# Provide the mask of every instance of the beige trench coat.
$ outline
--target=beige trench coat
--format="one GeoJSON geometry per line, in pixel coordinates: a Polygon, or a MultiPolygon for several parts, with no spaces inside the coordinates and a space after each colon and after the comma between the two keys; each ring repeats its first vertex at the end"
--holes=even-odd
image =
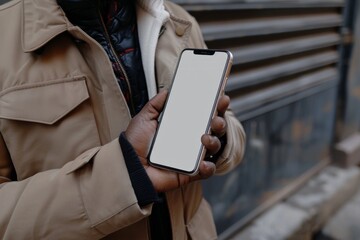
{"type": "MultiPolygon", "coordinates": [[[[125,130],[130,120],[129,111],[117,83],[107,56],[99,44],[89,37],[80,29],[69,22],[54,0],[14,0],[0,7],[0,239],[98,239],[104,237],[108,239],[149,239],[148,217],[151,213],[151,205],[140,208],[133,190],[118,142],[118,135],[125,130]]],[[[201,183],[196,182],[166,194],[169,208],[174,239],[216,239],[216,232],[209,206],[202,196],[201,183]]],[[[165,31],[159,38],[156,53],[156,79],[158,88],[169,87],[179,53],[186,47],[204,47],[200,30],[195,20],[179,7],[170,3],[164,3],[170,14],[170,19],[165,25],[165,31]]],[[[226,173],[240,162],[244,149],[244,132],[238,122],[229,111],[226,115],[228,135],[227,145],[217,165],[217,174],[226,173]]]]}

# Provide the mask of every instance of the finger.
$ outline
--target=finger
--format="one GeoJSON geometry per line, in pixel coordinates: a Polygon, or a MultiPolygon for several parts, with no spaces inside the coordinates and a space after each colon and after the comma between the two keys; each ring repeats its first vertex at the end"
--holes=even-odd
{"type": "Polygon", "coordinates": [[[226,122],[224,118],[219,116],[216,116],[211,122],[211,129],[214,135],[221,137],[225,135],[226,131],[226,126],[227,126],[226,122]]]}
{"type": "Polygon", "coordinates": [[[217,137],[206,134],[204,134],[201,139],[202,144],[203,144],[207,151],[207,154],[213,155],[217,153],[220,149],[221,147],[221,143],[219,139],[217,137]]]}
{"type": "Polygon", "coordinates": [[[159,93],[150,100],[149,101],[144,107],[144,109],[148,114],[150,119],[157,119],[157,118],[163,109],[168,93],[167,89],[159,93]]]}
{"type": "Polygon", "coordinates": [[[183,175],[175,172],[163,169],[156,168],[151,166],[147,166],[149,167],[145,167],[145,169],[154,187],[157,192],[166,192],[172,190],[189,183],[191,177],[187,175],[183,175]]]}
{"type": "Polygon", "coordinates": [[[206,161],[201,161],[199,168],[199,171],[197,175],[192,177],[190,177],[190,182],[193,181],[204,179],[206,179],[214,175],[216,170],[216,167],[214,163],[206,161]]]}
{"type": "Polygon", "coordinates": [[[200,163],[199,170],[199,174],[197,175],[200,175],[202,179],[206,179],[214,175],[216,170],[216,167],[214,163],[207,161],[203,161],[200,163]]]}
{"type": "Polygon", "coordinates": [[[230,97],[227,95],[222,95],[219,100],[217,108],[218,114],[219,116],[223,116],[228,108],[229,108],[230,102],[230,97]]]}

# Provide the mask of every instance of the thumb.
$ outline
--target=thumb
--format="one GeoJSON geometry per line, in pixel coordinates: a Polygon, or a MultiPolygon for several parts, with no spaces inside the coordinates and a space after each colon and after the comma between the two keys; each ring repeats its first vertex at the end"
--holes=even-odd
{"type": "Polygon", "coordinates": [[[157,119],[159,115],[163,109],[165,102],[167,98],[168,92],[169,91],[165,90],[159,93],[151,99],[149,101],[144,107],[145,108],[141,111],[144,112],[148,116],[150,120],[155,119],[157,119]]]}

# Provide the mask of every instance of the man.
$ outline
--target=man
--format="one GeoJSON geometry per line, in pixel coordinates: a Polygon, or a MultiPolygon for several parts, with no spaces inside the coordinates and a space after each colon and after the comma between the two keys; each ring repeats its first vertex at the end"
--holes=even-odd
{"type": "Polygon", "coordinates": [[[200,179],[227,172],[240,162],[244,149],[244,131],[228,109],[229,101],[227,96],[222,97],[218,106],[219,114],[212,122],[213,135],[204,135],[201,140],[216,164],[202,160],[198,176],[189,177],[149,166],[146,159],[150,143],[157,125],[157,119],[163,107],[167,93],[172,77],[180,51],[186,47],[201,48],[205,47],[198,25],[184,10],[174,4],[160,0],[119,1],[115,0],[14,0],[0,7],[0,231],[1,239],[193,239],[216,239],[216,232],[209,206],[202,196],[200,179]]]}

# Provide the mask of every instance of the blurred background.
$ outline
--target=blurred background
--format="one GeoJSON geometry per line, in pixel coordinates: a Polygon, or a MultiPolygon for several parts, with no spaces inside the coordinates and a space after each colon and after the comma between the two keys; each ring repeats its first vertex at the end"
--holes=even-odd
{"type": "MultiPolygon", "coordinates": [[[[360,159],[360,138],[358,134],[360,123],[360,2],[353,0],[171,0],[185,8],[199,21],[204,37],[209,48],[229,49],[234,54],[234,66],[226,89],[232,100],[231,107],[243,125],[247,134],[247,149],[244,161],[237,169],[227,175],[211,179],[204,183],[205,194],[212,207],[220,239],[345,239],[344,236],[332,236],[330,231],[323,231],[335,216],[356,194],[359,181],[357,164],[360,159]],[[291,215],[299,212],[302,217],[291,215]]],[[[346,239],[360,239],[360,232],[355,231],[353,235],[346,239]]],[[[360,218],[359,222],[351,228],[360,228],[360,218]]],[[[346,225],[341,229],[347,232],[346,225]]]]}

